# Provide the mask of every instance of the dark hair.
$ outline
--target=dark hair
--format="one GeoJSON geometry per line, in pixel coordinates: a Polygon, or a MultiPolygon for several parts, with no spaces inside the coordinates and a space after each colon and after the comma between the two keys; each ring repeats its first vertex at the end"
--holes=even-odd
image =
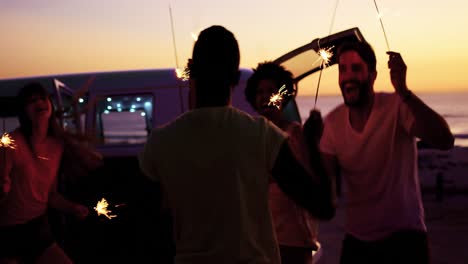
{"type": "MultiPolygon", "coordinates": [[[[287,70],[282,66],[275,63],[271,61],[268,61],[263,63],[259,63],[256,69],[253,69],[253,73],[249,79],[248,78],[247,85],[245,91],[245,95],[247,100],[255,110],[256,108],[256,96],[259,83],[262,80],[270,80],[274,81],[278,90],[279,90],[284,84],[289,95],[284,99],[295,97],[296,93],[296,88],[293,83],[293,76],[291,72],[287,70]]],[[[284,106],[290,101],[285,99],[281,104],[284,106]]]]}
{"type": "Polygon", "coordinates": [[[29,100],[33,96],[45,96],[49,101],[52,108],[51,115],[48,121],[48,128],[47,135],[63,142],[64,146],[64,151],[62,161],[69,165],[63,165],[64,170],[73,168],[69,174],[74,174],[74,177],[86,174],[90,170],[100,166],[101,156],[88,147],[88,143],[92,142],[92,138],[86,135],[79,133],[71,133],[64,130],[58,122],[58,120],[51,97],[46,88],[41,83],[33,82],[24,86],[19,92],[17,96],[18,112],[18,117],[20,125],[19,130],[24,136],[29,147],[34,154],[35,152],[31,142],[32,128],[32,121],[25,111],[29,100]]]}
{"type": "Polygon", "coordinates": [[[239,70],[240,54],[238,44],[234,35],[222,26],[211,26],[200,33],[194,47],[192,57],[188,65],[190,72],[190,78],[196,80],[196,94],[197,104],[224,105],[229,101],[231,94],[230,87],[237,84],[239,79],[239,70]]]}
{"type": "Polygon", "coordinates": [[[26,107],[28,103],[28,99],[34,96],[42,96],[46,97],[49,101],[52,108],[51,115],[48,122],[48,128],[47,135],[52,137],[59,138],[63,137],[64,131],[58,123],[57,118],[51,96],[46,89],[41,83],[37,82],[33,82],[25,85],[19,92],[17,96],[18,110],[18,117],[20,126],[19,129],[23,133],[27,140],[29,140],[32,133],[32,121],[26,112],[26,107]]]}
{"type": "Polygon", "coordinates": [[[337,52],[337,56],[338,60],[339,58],[344,52],[349,51],[354,51],[359,54],[360,57],[366,62],[369,72],[376,72],[376,58],[375,53],[371,45],[364,41],[362,42],[347,42],[341,45],[338,50],[337,52]]]}

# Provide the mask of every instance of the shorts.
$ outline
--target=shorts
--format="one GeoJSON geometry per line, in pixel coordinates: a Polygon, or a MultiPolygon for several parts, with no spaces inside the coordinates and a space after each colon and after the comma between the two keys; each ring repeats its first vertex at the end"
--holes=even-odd
{"type": "Polygon", "coordinates": [[[0,258],[19,258],[31,261],[42,255],[45,250],[51,246],[55,242],[49,226],[47,217],[46,215],[42,215],[23,224],[4,226],[0,226],[0,258]]]}

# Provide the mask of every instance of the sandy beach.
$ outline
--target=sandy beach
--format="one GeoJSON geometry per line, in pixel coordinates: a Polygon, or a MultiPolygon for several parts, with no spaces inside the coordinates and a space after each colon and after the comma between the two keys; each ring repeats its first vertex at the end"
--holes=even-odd
{"type": "MultiPolygon", "coordinates": [[[[457,147],[449,151],[440,151],[425,149],[419,150],[419,171],[423,196],[431,253],[431,264],[468,264],[468,148],[457,147]],[[438,194],[437,178],[443,182],[443,192],[438,194]]],[[[344,236],[344,224],[345,216],[343,207],[339,207],[335,217],[332,221],[320,224],[319,237],[323,250],[318,264],[338,264],[341,248],[341,243],[344,236]]]]}

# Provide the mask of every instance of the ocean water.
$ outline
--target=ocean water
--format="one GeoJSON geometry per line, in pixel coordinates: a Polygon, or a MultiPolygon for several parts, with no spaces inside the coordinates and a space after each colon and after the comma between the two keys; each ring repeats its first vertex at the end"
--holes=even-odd
{"type": "MultiPolygon", "coordinates": [[[[417,94],[422,100],[434,110],[443,116],[449,125],[452,132],[455,136],[455,146],[461,146],[468,147],[468,92],[460,92],[456,93],[444,93],[422,94],[417,94]]],[[[341,95],[336,96],[319,96],[317,100],[317,108],[321,111],[322,116],[326,116],[330,111],[343,102],[341,95]]],[[[309,111],[313,108],[315,97],[313,96],[298,96],[296,99],[301,117],[303,121],[309,116],[309,111]]]]}

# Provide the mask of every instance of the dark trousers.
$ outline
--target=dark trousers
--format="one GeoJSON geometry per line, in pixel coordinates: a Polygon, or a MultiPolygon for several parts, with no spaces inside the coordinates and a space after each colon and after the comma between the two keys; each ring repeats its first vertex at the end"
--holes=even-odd
{"type": "Polygon", "coordinates": [[[376,241],[362,241],[351,235],[347,234],[346,235],[343,242],[340,263],[341,264],[361,263],[362,264],[366,263],[397,264],[403,263],[420,264],[427,264],[430,262],[428,241],[426,232],[411,230],[397,232],[384,239],[376,241]]]}
{"type": "Polygon", "coordinates": [[[32,262],[38,257],[43,254],[43,252],[55,242],[49,227],[48,220],[45,214],[26,223],[9,226],[0,226],[0,259],[5,258],[22,258],[26,260],[26,262],[32,262]]]}
{"type": "Polygon", "coordinates": [[[293,247],[289,246],[279,245],[281,259],[281,263],[284,264],[312,264],[312,248],[293,247]]]}

